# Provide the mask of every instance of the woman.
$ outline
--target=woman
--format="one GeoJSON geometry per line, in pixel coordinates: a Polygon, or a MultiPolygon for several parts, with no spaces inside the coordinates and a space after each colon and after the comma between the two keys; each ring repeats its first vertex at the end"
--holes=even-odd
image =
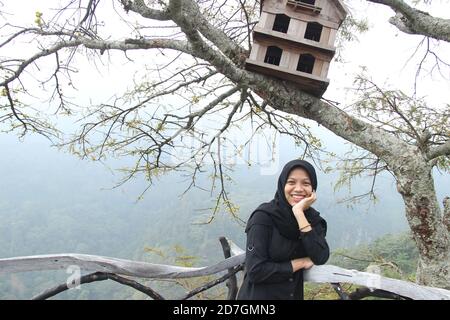
{"type": "Polygon", "coordinates": [[[308,269],[315,265],[325,264],[329,257],[329,248],[325,239],[327,228],[326,222],[311,206],[316,200],[317,179],[314,167],[306,161],[300,160],[292,160],[285,165],[278,179],[278,187],[274,199],[270,202],[261,204],[251,215],[246,226],[247,240],[244,280],[238,294],[238,300],[287,299],[303,299],[303,270],[308,269]]]}

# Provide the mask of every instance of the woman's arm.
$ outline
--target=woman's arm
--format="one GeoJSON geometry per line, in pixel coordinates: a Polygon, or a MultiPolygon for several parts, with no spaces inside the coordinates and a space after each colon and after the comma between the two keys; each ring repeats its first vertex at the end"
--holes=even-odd
{"type": "Polygon", "coordinates": [[[316,193],[312,192],[310,196],[302,200],[292,207],[293,212],[299,226],[299,237],[302,241],[307,254],[314,264],[318,265],[325,264],[329,257],[329,247],[325,238],[327,229],[326,221],[322,218],[319,223],[312,226],[305,216],[304,211],[308,209],[316,200],[316,193]]]}
{"type": "Polygon", "coordinates": [[[316,201],[317,197],[315,192],[313,191],[311,195],[309,197],[305,198],[293,206],[292,209],[294,215],[296,219],[299,226],[300,231],[305,232],[311,231],[312,229],[310,224],[306,218],[304,214],[305,209],[306,210],[316,201]]]}
{"type": "Polygon", "coordinates": [[[321,265],[326,263],[329,258],[330,252],[328,244],[325,238],[327,229],[326,222],[325,220],[321,219],[320,223],[318,223],[312,227],[312,230],[305,232],[300,232],[300,238],[302,239],[303,245],[308,256],[312,261],[316,265],[321,265]]]}

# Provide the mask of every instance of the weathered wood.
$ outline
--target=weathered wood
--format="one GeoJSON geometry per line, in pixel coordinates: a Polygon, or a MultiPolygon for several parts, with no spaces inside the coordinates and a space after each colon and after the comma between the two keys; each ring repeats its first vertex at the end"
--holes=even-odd
{"type": "Polygon", "coordinates": [[[234,256],[238,255],[245,254],[245,251],[239,247],[231,240],[227,239],[230,246],[231,255],[234,256]]]}
{"type": "Polygon", "coordinates": [[[304,272],[304,280],[307,281],[319,283],[350,283],[374,289],[379,289],[397,294],[401,296],[410,298],[416,300],[450,300],[450,291],[443,289],[423,286],[410,282],[388,278],[375,274],[344,269],[336,266],[328,265],[323,265],[321,266],[316,266],[304,272]]]}
{"type": "Polygon", "coordinates": [[[348,294],[344,291],[339,283],[331,283],[331,285],[342,301],[343,300],[351,300],[348,294]]]}
{"type": "Polygon", "coordinates": [[[363,287],[364,288],[359,288],[357,289],[349,295],[349,299],[352,300],[360,300],[367,297],[375,297],[394,300],[404,300],[411,299],[386,291],[377,289],[373,290],[363,287]]]}
{"type": "MultiPolygon", "coordinates": [[[[64,269],[75,264],[83,270],[97,271],[144,278],[185,278],[209,275],[233,268],[245,262],[245,253],[234,244],[230,242],[230,252],[235,255],[214,265],[206,267],[192,268],[156,264],[90,255],[72,254],[47,255],[0,259],[0,273],[5,273],[64,269]]],[[[423,286],[410,282],[388,278],[375,274],[353,270],[349,270],[330,265],[313,266],[304,272],[304,281],[320,283],[350,283],[370,288],[372,291],[377,289],[394,293],[400,296],[417,300],[450,300],[450,290],[423,286]]]]}
{"type": "MultiPolygon", "coordinates": [[[[229,277],[229,278],[226,283],[226,285],[228,289],[228,293],[227,300],[235,300],[238,292],[238,288],[237,281],[236,273],[233,273],[233,275],[229,277]]],[[[220,237],[219,240],[221,244],[224,253],[224,257],[227,258],[231,257],[231,250],[230,245],[228,241],[225,237],[220,237]]],[[[228,274],[230,275],[232,274],[233,270],[231,267],[229,270],[228,268],[228,274]]]]}
{"type": "Polygon", "coordinates": [[[83,271],[104,272],[143,278],[184,278],[204,276],[214,274],[234,267],[244,262],[245,258],[243,254],[231,257],[212,266],[195,268],[174,266],[127,260],[115,258],[91,255],[77,254],[58,254],[54,255],[42,255],[12,258],[0,259],[0,273],[13,273],[18,272],[66,269],[70,266],[79,266],[83,271]]]}
{"type": "MultiPolygon", "coordinates": [[[[79,285],[83,284],[107,280],[109,279],[117,282],[121,284],[129,286],[135,289],[144,293],[149,296],[155,300],[164,300],[164,297],[152,289],[137,282],[131,279],[128,279],[114,274],[99,272],[94,273],[82,276],[79,280],[79,285]]],[[[58,294],[62,292],[70,289],[67,283],[64,283],[59,285],[52,288],[46,290],[40,294],[33,297],[32,300],[45,300],[58,294]]]]}

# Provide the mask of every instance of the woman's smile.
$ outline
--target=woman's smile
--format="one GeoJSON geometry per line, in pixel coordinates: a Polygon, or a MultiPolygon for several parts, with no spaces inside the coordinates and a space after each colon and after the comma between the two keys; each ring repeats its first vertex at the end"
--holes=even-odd
{"type": "Polygon", "coordinates": [[[296,202],[296,203],[301,201],[301,200],[305,198],[305,196],[304,195],[300,195],[292,194],[291,196],[294,202],[296,202]]]}

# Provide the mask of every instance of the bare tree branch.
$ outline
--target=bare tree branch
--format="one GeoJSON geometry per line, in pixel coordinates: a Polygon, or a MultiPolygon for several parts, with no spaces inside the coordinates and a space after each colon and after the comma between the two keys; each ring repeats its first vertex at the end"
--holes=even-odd
{"type": "Polygon", "coordinates": [[[400,31],[410,34],[417,34],[445,41],[450,42],[450,20],[431,16],[431,15],[426,12],[421,11],[412,7],[402,0],[367,0],[367,1],[388,6],[397,13],[396,15],[390,19],[391,24],[395,25],[400,31]]]}
{"type": "Polygon", "coordinates": [[[136,0],[132,1],[126,0],[120,0],[120,1],[124,8],[126,12],[131,11],[135,12],[141,15],[146,18],[163,21],[166,20],[170,20],[170,12],[166,11],[156,10],[151,8],[147,6],[143,0],[136,0]]]}
{"type": "Polygon", "coordinates": [[[147,40],[143,39],[127,39],[123,41],[107,41],[84,39],[80,38],[75,40],[67,41],[62,41],[53,46],[38,53],[26,60],[22,62],[10,77],[0,83],[0,86],[4,86],[17,79],[27,66],[41,58],[55,53],[62,49],[76,47],[82,45],[89,49],[108,50],[120,50],[125,51],[130,50],[162,48],[177,50],[193,55],[195,55],[193,51],[190,48],[189,44],[183,41],[176,40],[158,39],[147,40]]]}
{"type": "MultiPolygon", "coordinates": [[[[155,300],[164,300],[164,298],[158,293],[152,289],[137,282],[133,280],[123,277],[117,275],[112,273],[98,272],[90,274],[80,277],[79,282],[80,286],[82,284],[90,283],[98,281],[111,280],[131,287],[139,291],[144,293],[155,300]]],[[[67,290],[71,289],[67,283],[62,283],[64,284],[59,285],[33,297],[32,300],[44,300],[56,295],[67,290]]]]}
{"type": "Polygon", "coordinates": [[[206,290],[219,284],[232,277],[235,277],[236,273],[243,270],[243,264],[242,264],[230,269],[229,269],[228,273],[224,275],[197,288],[189,292],[185,295],[178,299],[176,300],[186,300],[191,297],[206,290]]]}
{"type": "Polygon", "coordinates": [[[441,156],[447,155],[445,156],[450,156],[450,140],[447,140],[444,144],[437,146],[431,149],[430,150],[427,154],[428,161],[429,160],[431,160],[441,156]]]}
{"type": "Polygon", "coordinates": [[[357,289],[353,292],[348,295],[349,300],[359,300],[363,299],[367,297],[374,297],[386,299],[401,300],[410,300],[412,299],[397,294],[382,290],[374,289],[363,287],[364,288],[359,288],[357,289]]]}
{"type": "Polygon", "coordinates": [[[6,95],[8,99],[11,110],[14,116],[23,126],[25,130],[24,129],[24,134],[28,129],[27,123],[18,115],[18,114],[16,110],[15,105],[12,98],[11,93],[7,84],[1,84],[4,86],[6,95]]]}

